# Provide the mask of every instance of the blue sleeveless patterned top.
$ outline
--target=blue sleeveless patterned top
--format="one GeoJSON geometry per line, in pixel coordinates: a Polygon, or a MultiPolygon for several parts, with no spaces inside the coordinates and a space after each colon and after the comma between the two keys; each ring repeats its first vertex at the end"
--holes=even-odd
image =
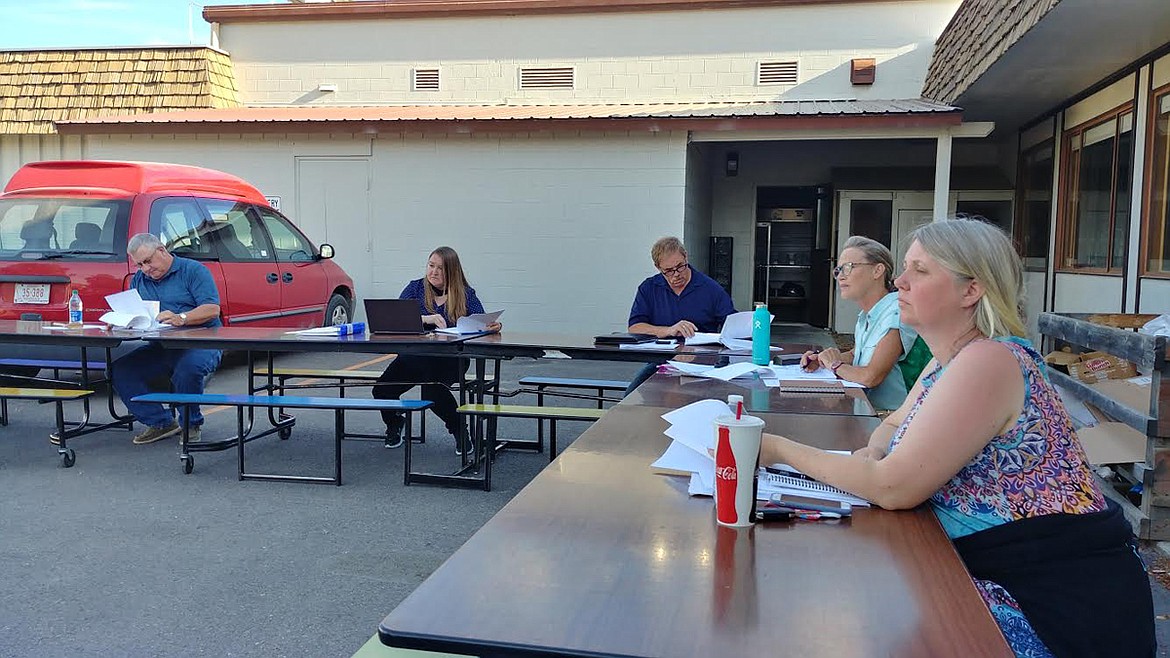
{"type": "MultiPolygon", "coordinates": [[[[1048,382],[1040,355],[1023,339],[998,340],[1017,358],[1025,384],[1025,397],[1022,412],[1010,429],[992,439],[977,456],[931,497],[930,503],[948,536],[953,539],[1018,519],[1057,513],[1091,513],[1105,509],[1104,496],[1095,481],[1068,414],[1054,387],[1048,382]]],[[[889,452],[896,448],[932,387],[946,369],[939,365],[922,379],[924,390],[890,441],[889,452]]]]}

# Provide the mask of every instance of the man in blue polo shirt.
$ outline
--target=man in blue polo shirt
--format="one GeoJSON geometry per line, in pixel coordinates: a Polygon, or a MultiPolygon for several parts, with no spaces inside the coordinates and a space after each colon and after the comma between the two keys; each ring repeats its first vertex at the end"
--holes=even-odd
{"type": "MultiPolygon", "coordinates": [[[[727,316],[735,312],[733,303],[727,292],[711,278],[689,266],[687,250],[677,237],[664,237],[655,242],[651,250],[651,257],[660,274],[645,279],[638,287],[628,321],[630,333],[650,334],[661,338],[674,337],[691,337],[697,332],[719,332],[727,316]]],[[[630,392],[655,373],[656,365],[649,363],[635,377],[626,392],[630,392]]]]}
{"type": "MultiPolygon", "coordinates": [[[[155,235],[145,233],[132,236],[126,251],[139,269],[132,278],[131,285],[144,300],[157,300],[160,304],[159,322],[176,327],[221,327],[218,290],[208,269],[199,262],[171,254],[155,235]]],[[[170,411],[161,404],[134,402],[132,398],[149,392],[149,381],[169,374],[175,393],[202,394],[206,379],[219,367],[221,351],[206,349],[169,350],[150,343],[117,359],[112,365],[112,383],[130,413],[147,428],[132,439],[135,444],[151,443],[178,433],[180,428],[170,411]]],[[[184,406],[179,413],[190,413],[191,441],[199,440],[203,417],[198,406],[184,406]]]]}

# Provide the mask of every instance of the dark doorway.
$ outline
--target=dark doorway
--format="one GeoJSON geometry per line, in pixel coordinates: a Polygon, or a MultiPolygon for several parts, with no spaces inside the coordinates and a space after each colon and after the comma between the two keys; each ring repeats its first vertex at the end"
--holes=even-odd
{"type": "Polygon", "coordinates": [[[804,186],[800,187],[758,187],[756,197],[755,245],[753,301],[766,303],[777,321],[806,323],[826,327],[829,289],[827,273],[828,251],[820,246],[829,244],[827,232],[831,222],[830,194],[827,187],[804,186]]]}

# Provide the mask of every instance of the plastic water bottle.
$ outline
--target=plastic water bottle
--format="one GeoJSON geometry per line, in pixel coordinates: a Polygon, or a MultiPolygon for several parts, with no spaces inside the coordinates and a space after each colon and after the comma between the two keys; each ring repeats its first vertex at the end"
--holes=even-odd
{"type": "Polygon", "coordinates": [[[73,289],[68,302],[68,326],[72,328],[83,328],[83,303],[77,289],[73,289]]]}
{"type": "Polygon", "coordinates": [[[752,318],[752,362],[757,365],[768,365],[770,361],[770,345],[771,331],[770,326],[771,318],[767,307],[764,303],[756,302],[752,318]]]}
{"type": "Polygon", "coordinates": [[[732,415],[736,414],[744,399],[742,395],[729,394],[727,397],[727,402],[730,412],[732,415]]]}

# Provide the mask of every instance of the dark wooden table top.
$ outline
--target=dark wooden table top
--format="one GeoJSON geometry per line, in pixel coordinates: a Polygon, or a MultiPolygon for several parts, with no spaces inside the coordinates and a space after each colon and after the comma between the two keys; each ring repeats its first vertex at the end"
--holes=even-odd
{"type": "Polygon", "coordinates": [[[62,328],[50,329],[51,326],[60,324],[43,321],[0,320],[0,342],[15,342],[33,344],[52,344],[85,347],[115,347],[125,341],[140,339],[144,335],[140,332],[130,331],[108,330],[104,328],[90,328],[76,329],[62,328]]]}
{"type": "MultiPolygon", "coordinates": [[[[612,409],[524,489],[384,620],[378,629],[384,644],[481,656],[525,655],[718,657],[727,656],[892,656],[931,657],[1012,655],[953,548],[930,511],[857,510],[851,521],[767,524],[739,531],[716,526],[711,499],[687,497],[685,479],[653,474],[648,465],[666,449],[664,409],[623,403],[612,409]]],[[[855,448],[864,444],[877,419],[857,416],[764,415],[768,429],[823,448],[855,448]]]]}
{"type": "Polygon", "coordinates": [[[625,398],[626,403],[660,407],[677,408],[699,400],[711,398],[725,400],[727,396],[733,394],[743,396],[745,410],[751,413],[832,414],[841,415],[875,416],[876,412],[862,389],[848,387],[843,394],[822,394],[784,393],[777,387],[769,388],[760,380],[735,380],[731,382],[701,378],[656,374],[625,398]]]}
{"type": "Polygon", "coordinates": [[[418,335],[399,334],[383,335],[366,333],[348,336],[310,336],[292,333],[296,329],[252,327],[219,327],[165,330],[145,336],[146,340],[159,343],[166,347],[265,351],[348,352],[387,353],[399,351],[456,355],[466,337],[432,332],[418,335]]]}
{"type": "MultiPolygon", "coordinates": [[[[516,331],[506,329],[500,333],[474,337],[467,340],[463,349],[470,354],[511,357],[516,356],[539,358],[547,351],[561,352],[570,358],[651,362],[661,362],[682,357],[704,360],[733,356],[749,356],[751,351],[728,349],[721,345],[697,346],[680,345],[673,351],[635,349],[622,349],[616,345],[599,345],[595,343],[593,334],[586,334],[516,331]]],[[[783,350],[773,355],[797,358],[804,351],[815,346],[802,343],[774,343],[783,350]]]]}

